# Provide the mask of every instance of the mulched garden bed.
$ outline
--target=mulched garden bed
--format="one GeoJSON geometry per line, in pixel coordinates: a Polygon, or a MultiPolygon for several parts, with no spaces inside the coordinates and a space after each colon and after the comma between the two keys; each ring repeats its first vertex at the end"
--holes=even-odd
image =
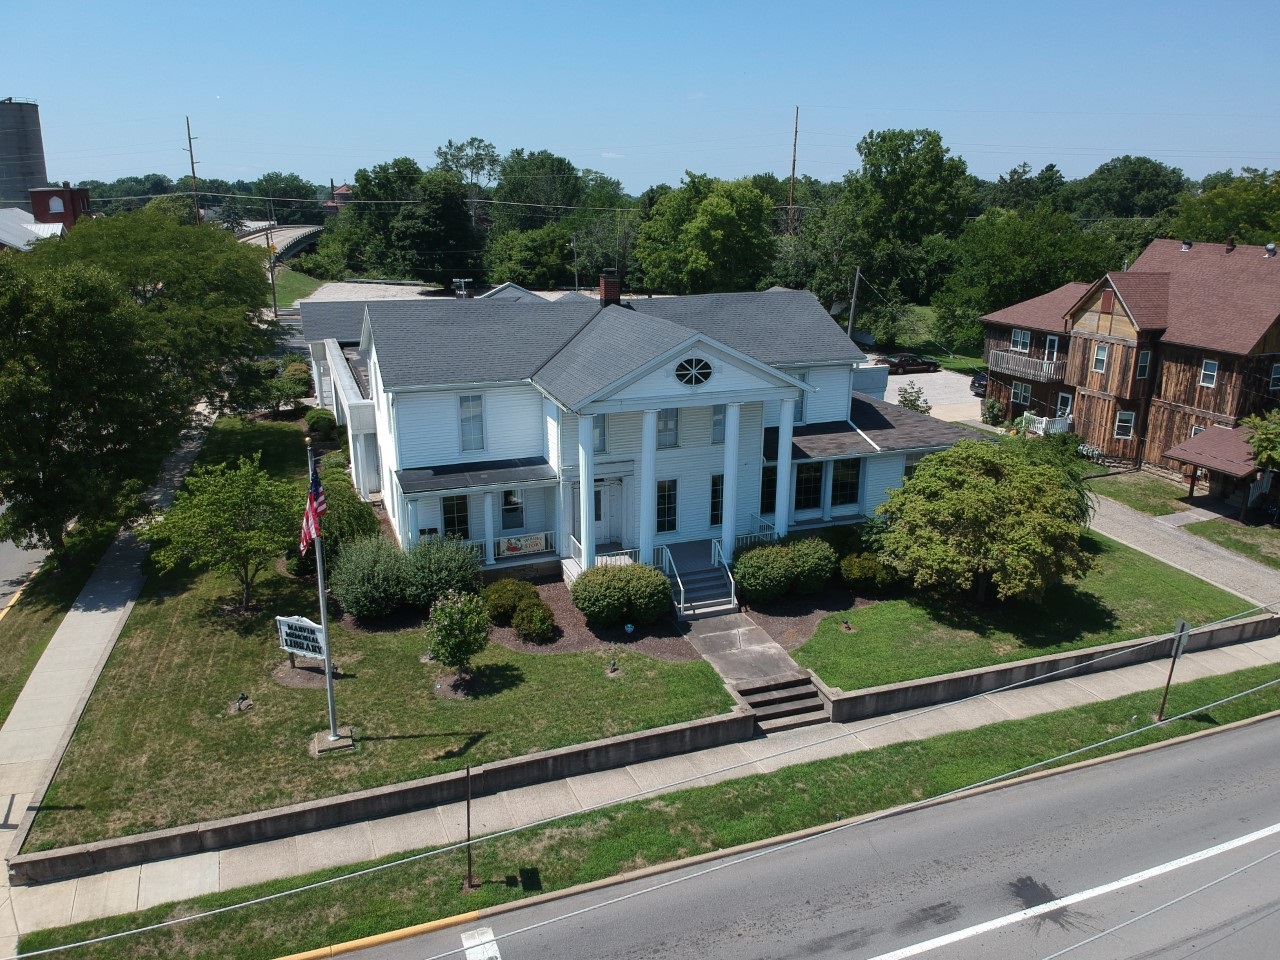
{"type": "Polygon", "coordinates": [[[789,652],[794,650],[813,637],[819,622],[831,614],[844,612],[856,607],[867,605],[873,601],[855,597],[852,591],[840,581],[833,579],[823,591],[816,594],[804,595],[791,594],[777,601],[759,606],[743,605],[743,611],[773,639],[789,652]]]}

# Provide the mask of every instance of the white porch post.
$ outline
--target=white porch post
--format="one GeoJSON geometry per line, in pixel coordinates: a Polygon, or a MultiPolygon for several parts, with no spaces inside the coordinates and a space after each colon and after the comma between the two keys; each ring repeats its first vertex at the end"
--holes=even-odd
{"type": "Polygon", "coordinates": [[[572,523],[573,509],[571,484],[561,479],[557,492],[556,501],[556,524],[558,555],[562,558],[570,557],[572,553],[570,540],[573,527],[572,523]]]}
{"type": "Polygon", "coordinates": [[[494,527],[494,496],[492,492],[485,492],[484,497],[484,523],[485,545],[484,549],[485,563],[491,565],[495,562],[494,549],[495,532],[494,527]]]}
{"type": "Polygon", "coordinates": [[[656,435],[658,410],[643,410],[642,421],[641,454],[639,489],[639,512],[638,535],[639,563],[652,564],[656,524],[656,435]]]}
{"type": "Polygon", "coordinates": [[[594,417],[590,415],[580,415],[578,420],[579,434],[578,444],[580,485],[580,501],[579,506],[581,518],[580,529],[582,553],[582,566],[584,570],[592,568],[595,562],[594,507],[594,442],[593,425],[594,417]]]}
{"type": "Polygon", "coordinates": [[[832,497],[834,466],[834,461],[824,461],[823,466],[822,499],[822,515],[824,522],[832,519],[832,497]]]}
{"type": "Polygon", "coordinates": [[[777,475],[774,525],[780,538],[788,533],[791,499],[791,477],[792,467],[791,452],[795,399],[782,399],[780,403],[778,438],[777,475]]]}
{"type": "Polygon", "coordinates": [[[736,527],[738,456],[740,425],[740,403],[727,403],[725,409],[724,456],[722,490],[722,539],[721,548],[726,564],[732,561],[736,544],[736,527]]]}

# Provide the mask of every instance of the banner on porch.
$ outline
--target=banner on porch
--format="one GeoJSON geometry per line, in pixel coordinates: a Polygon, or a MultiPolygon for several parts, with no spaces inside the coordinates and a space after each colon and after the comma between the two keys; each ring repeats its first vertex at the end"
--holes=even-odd
{"type": "Polygon", "coordinates": [[[499,558],[503,557],[541,552],[548,550],[546,533],[538,533],[502,538],[497,541],[497,552],[499,558]]]}

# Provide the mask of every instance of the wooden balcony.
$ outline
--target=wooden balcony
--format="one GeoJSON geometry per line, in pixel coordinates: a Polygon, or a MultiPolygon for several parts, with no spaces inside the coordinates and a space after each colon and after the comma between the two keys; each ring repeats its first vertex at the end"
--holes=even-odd
{"type": "Polygon", "coordinates": [[[1051,361],[1032,358],[1025,353],[1009,351],[993,351],[988,356],[988,366],[992,372],[1012,375],[1021,379],[1042,382],[1061,382],[1065,380],[1066,366],[1065,358],[1051,361]]]}

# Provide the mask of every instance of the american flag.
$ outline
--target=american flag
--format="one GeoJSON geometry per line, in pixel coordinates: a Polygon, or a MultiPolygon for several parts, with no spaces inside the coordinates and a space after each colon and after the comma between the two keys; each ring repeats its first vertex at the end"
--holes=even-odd
{"type": "Polygon", "coordinates": [[[299,545],[301,554],[305,555],[313,540],[320,536],[320,518],[328,511],[324,492],[318,473],[318,469],[313,466],[311,481],[302,523],[300,541],[299,545]]]}

